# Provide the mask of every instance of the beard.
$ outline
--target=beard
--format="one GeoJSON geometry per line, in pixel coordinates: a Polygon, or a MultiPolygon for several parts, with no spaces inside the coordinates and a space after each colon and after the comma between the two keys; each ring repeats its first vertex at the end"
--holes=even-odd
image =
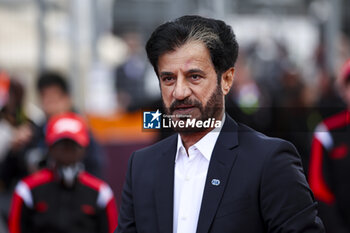
{"type": "MultiPolygon", "coordinates": [[[[199,116],[190,116],[172,117],[171,121],[185,121],[188,119],[195,119],[198,121],[205,121],[212,118],[216,120],[222,120],[218,118],[222,112],[224,105],[223,98],[223,94],[219,83],[216,88],[211,95],[205,106],[200,101],[196,99],[192,99],[188,97],[182,100],[176,100],[169,106],[171,107],[166,107],[163,100],[163,105],[166,113],[172,116],[177,115],[174,113],[179,106],[184,105],[189,105],[194,107],[199,110],[199,116]]],[[[207,128],[201,127],[200,128],[195,126],[193,127],[177,127],[173,127],[175,131],[181,133],[190,133],[201,132],[207,130],[207,128]]]]}

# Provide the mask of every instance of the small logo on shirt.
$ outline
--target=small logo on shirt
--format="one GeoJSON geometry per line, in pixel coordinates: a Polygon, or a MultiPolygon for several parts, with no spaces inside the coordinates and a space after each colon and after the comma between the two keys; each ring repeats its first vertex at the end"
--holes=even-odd
{"type": "Polygon", "coordinates": [[[215,186],[219,186],[220,184],[220,180],[216,179],[212,179],[211,184],[215,186]]]}
{"type": "Polygon", "coordinates": [[[143,128],[146,129],[160,129],[161,125],[160,116],[163,115],[159,112],[159,108],[156,112],[143,112],[143,128]]]}
{"type": "Polygon", "coordinates": [[[42,213],[46,212],[48,209],[48,204],[46,202],[42,201],[40,202],[38,202],[35,206],[36,211],[42,213]]]}
{"type": "Polygon", "coordinates": [[[81,207],[82,212],[88,215],[94,215],[95,213],[95,208],[93,206],[85,204],[84,203],[81,207]]]}

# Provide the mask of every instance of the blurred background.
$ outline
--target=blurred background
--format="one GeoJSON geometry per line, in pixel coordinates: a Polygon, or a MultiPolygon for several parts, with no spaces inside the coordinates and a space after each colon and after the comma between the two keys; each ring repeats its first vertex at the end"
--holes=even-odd
{"type": "MultiPolygon", "coordinates": [[[[221,19],[232,26],[236,34],[240,47],[240,52],[236,67],[236,77],[233,89],[227,97],[227,112],[236,119],[271,136],[278,136],[292,141],[300,152],[306,171],[310,149],[310,143],[314,128],[321,119],[338,111],[344,107],[337,85],[341,65],[350,57],[350,1],[344,0],[134,0],[0,0],[0,71],[18,82],[23,88],[22,99],[23,113],[34,125],[39,125],[45,120],[45,115],[37,86],[37,80],[41,73],[48,70],[57,72],[63,75],[70,87],[70,93],[75,110],[85,115],[90,124],[91,131],[101,148],[102,173],[99,175],[110,184],[115,193],[118,204],[125,174],[127,161],[132,151],[153,143],[169,133],[155,131],[149,132],[142,129],[142,110],[160,107],[160,97],[158,81],[146,57],[144,46],[148,38],[157,25],[185,14],[194,14],[221,19]]],[[[24,166],[28,167],[31,160],[27,158],[24,166]]],[[[2,205],[5,212],[7,203],[3,201],[2,205]]]]}

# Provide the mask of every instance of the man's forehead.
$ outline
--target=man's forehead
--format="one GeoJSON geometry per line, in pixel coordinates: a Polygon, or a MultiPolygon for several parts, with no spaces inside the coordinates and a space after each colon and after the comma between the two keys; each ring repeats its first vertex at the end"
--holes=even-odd
{"type": "Polygon", "coordinates": [[[49,93],[49,94],[54,92],[55,93],[65,94],[65,93],[59,85],[51,84],[53,85],[49,85],[43,88],[40,92],[41,93],[49,93]]]}
{"type": "Polygon", "coordinates": [[[172,51],[167,52],[163,54],[159,57],[158,64],[159,73],[164,72],[169,72],[169,70],[176,69],[180,66],[184,71],[196,69],[201,69],[198,67],[207,66],[211,64],[211,59],[210,54],[204,43],[197,41],[188,42],[172,51]]]}

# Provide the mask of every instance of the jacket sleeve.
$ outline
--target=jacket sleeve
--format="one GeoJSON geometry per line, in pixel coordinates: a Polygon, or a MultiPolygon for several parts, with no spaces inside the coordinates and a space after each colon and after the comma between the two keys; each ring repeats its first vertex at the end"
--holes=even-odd
{"type": "Polygon", "coordinates": [[[114,233],[137,233],[135,220],[134,211],[133,197],[132,188],[132,163],[134,155],[134,153],[133,153],[130,158],[128,164],[128,168],[122,194],[122,202],[120,210],[120,212],[118,220],[118,226],[114,233]]]}
{"type": "Polygon", "coordinates": [[[99,233],[113,233],[116,227],[117,227],[117,223],[118,213],[116,203],[114,196],[114,195],[111,189],[107,184],[104,184],[100,187],[99,194],[97,201],[97,204],[101,209],[99,216],[99,233]]]}
{"type": "Polygon", "coordinates": [[[295,148],[291,144],[281,140],[266,156],[262,173],[260,187],[260,203],[262,216],[266,225],[267,232],[272,233],[293,233],[318,233],[325,232],[322,221],[317,215],[317,204],[314,199],[305,177],[300,158],[295,148]]]}
{"type": "Polygon", "coordinates": [[[327,143],[324,138],[326,138],[327,132],[323,131],[315,132],[312,142],[309,169],[309,183],[317,201],[319,202],[319,214],[323,221],[326,229],[328,233],[344,233],[349,232],[339,213],[335,196],[331,188],[330,182],[331,180],[329,170],[328,162],[327,162],[329,158],[328,154],[327,143]]]}
{"type": "Polygon", "coordinates": [[[32,200],[31,193],[28,187],[24,182],[20,181],[16,188],[12,198],[12,201],[10,209],[9,220],[9,232],[12,233],[23,233],[32,232],[31,230],[30,219],[31,214],[32,200]]]}

